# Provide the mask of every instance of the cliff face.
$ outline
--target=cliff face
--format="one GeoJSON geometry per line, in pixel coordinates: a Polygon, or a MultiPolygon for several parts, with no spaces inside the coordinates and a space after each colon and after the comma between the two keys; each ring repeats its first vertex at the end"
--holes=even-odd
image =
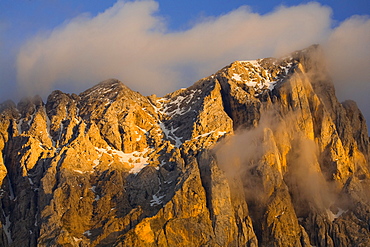
{"type": "Polygon", "coordinates": [[[23,100],[17,104],[6,102],[0,105],[0,183],[1,187],[0,246],[295,246],[370,246],[370,193],[369,138],[364,118],[354,102],[339,103],[335,96],[334,88],[322,65],[319,48],[314,46],[282,59],[268,59],[235,62],[212,75],[197,82],[192,86],[158,98],[154,96],[145,97],[116,80],[107,80],[78,95],[54,91],[45,103],[38,97],[23,100]]]}

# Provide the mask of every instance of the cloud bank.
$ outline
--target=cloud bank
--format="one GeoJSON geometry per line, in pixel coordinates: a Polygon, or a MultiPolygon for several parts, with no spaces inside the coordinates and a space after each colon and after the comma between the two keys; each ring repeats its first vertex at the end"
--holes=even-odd
{"type": "Polygon", "coordinates": [[[368,126],[370,129],[370,102],[368,94],[370,93],[370,71],[369,67],[370,63],[370,51],[369,47],[370,41],[370,18],[363,16],[353,16],[331,32],[329,38],[325,44],[325,48],[329,64],[329,68],[336,87],[337,95],[341,100],[352,99],[356,101],[359,107],[367,119],[368,126]]]}
{"type": "Polygon", "coordinates": [[[279,7],[274,11],[265,15],[254,13],[246,5],[222,16],[205,18],[185,31],[169,31],[163,18],[157,15],[160,6],[153,0],[142,1],[118,1],[115,5],[96,16],[82,15],[47,33],[37,35],[22,47],[17,58],[17,81],[23,93],[47,95],[51,90],[60,89],[69,92],[79,92],[107,78],[117,78],[133,89],[147,95],[154,93],[161,95],[190,85],[200,78],[207,76],[233,61],[284,55],[315,43],[323,44],[328,55],[329,66],[337,82],[337,90],[342,97],[356,99],[363,111],[367,97],[364,92],[369,92],[370,70],[366,68],[370,63],[370,58],[368,46],[370,42],[370,19],[366,17],[354,17],[341,23],[337,28],[332,29],[331,9],[314,2],[292,7],[279,7]]]}
{"type": "Polygon", "coordinates": [[[119,1],[114,6],[95,17],[83,15],[68,22],[47,34],[37,36],[22,47],[18,57],[18,80],[23,88],[49,91],[53,88],[62,86],[74,90],[83,89],[101,80],[116,77],[132,88],[145,94],[154,92],[159,94],[169,92],[186,84],[190,84],[199,79],[212,73],[236,59],[248,59],[287,53],[295,49],[303,48],[323,39],[330,26],[330,9],[314,3],[290,8],[279,8],[274,12],[264,16],[254,13],[247,7],[242,7],[225,15],[208,19],[195,25],[191,29],[180,32],[169,32],[163,19],[155,15],[159,7],[156,1],[145,1],[125,2],[119,1]]]}

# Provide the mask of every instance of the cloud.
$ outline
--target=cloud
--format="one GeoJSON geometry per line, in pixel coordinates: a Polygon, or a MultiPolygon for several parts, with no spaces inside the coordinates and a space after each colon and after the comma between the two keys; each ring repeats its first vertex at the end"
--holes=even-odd
{"type": "Polygon", "coordinates": [[[0,20],[0,76],[1,74],[0,81],[0,103],[10,98],[16,98],[16,92],[14,83],[8,83],[10,82],[14,82],[14,75],[16,70],[14,65],[15,57],[14,49],[8,45],[8,32],[11,26],[7,22],[0,20]]]}
{"type": "Polygon", "coordinates": [[[207,18],[182,32],[169,32],[163,19],[156,15],[159,7],[156,1],[142,1],[126,2],[120,1],[104,12],[94,17],[83,15],[71,20],[47,34],[40,34],[27,42],[20,50],[17,61],[18,81],[22,89],[32,94],[36,93],[47,94],[53,89],[59,88],[73,92],[82,90],[102,80],[113,77],[120,79],[131,88],[145,94],[155,93],[160,94],[166,93],[184,86],[188,86],[198,79],[211,74],[236,59],[249,59],[284,54],[296,49],[300,49],[322,40],[330,26],[330,9],[314,3],[287,8],[282,7],[267,15],[253,14],[248,7],[242,7],[225,15],[213,18],[207,18]]]}
{"type": "Polygon", "coordinates": [[[296,212],[300,215],[313,206],[318,209],[326,209],[335,204],[338,197],[337,193],[331,183],[326,181],[322,172],[319,160],[319,150],[315,141],[307,138],[305,131],[299,128],[297,123],[300,121],[301,115],[300,111],[293,111],[286,113],[282,116],[278,109],[271,109],[261,115],[260,121],[257,127],[248,129],[238,129],[235,134],[227,137],[215,145],[212,150],[216,156],[218,165],[222,169],[229,180],[241,179],[248,206],[255,205],[263,208],[264,205],[278,188],[284,188],[283,181],[288,187],[294,204],[298,207],[296,212]]]}
{"type": "Polygon", "coordinates": [[[120,1],[103,13],[93,17],[84,14],[57,28],[49,34],[39,35],[23,46],[18,56],[18,80],[22,87],[28,91],[35,87],[37,91],[42,90],[46,93],[51,89],[59,86],[72,90],[82,89],[101,80],[114,77],[133,83],[141,82],[147,84],[153,79],[156,83],[165,77],[155,72],[156,63],[147,68],[150,62],[154,63],[154,57],[149,56],[151,43],[155,40],[155,28],[162,23],[151,15],[157,8],[157,3],[150,1],[144,2],[131,2],[125,3],[120,1]]]}
{"type": "Polygon", "coordinates": [[[325,49],[329,63],[329,68],[335,84],[338,97],[342,100],[349,99],[355,99],[363,113],[367,118],[367,123],[370,124],[370,110],[369,106],[370,102],[368,95],[370,91],[370,72],[369,68],[370,62],[370,51],[369,47],[370,41],[370,18],[367,16],[354,16],[343,22],[339,27],[338,27],[331,32],[327,41],[325,44],[325,49]]]}
{"type": "Polygon", "coordinates": [[[233,61],[285,55],[295,50],[302,49],[314,43],[322,43],[328,56],[329,67],[335,80],[340,99],[353,99],[359,102],[361,109],[366,111],[365,115],[370,119],[370,108],[366,110],[368,104],[367,93],[369,89],[370,74],[368,68],[370,58],[368,46],[370,39],[370,21],[368,17],[353,17],[343,22],[337,28],[332,29],[331,9],[314,2],[291,7],[279,7],[272,12],[264,15],[253,13],[249,7],[243,6],[222,16],[204,18],[185,31],[169,31],[163,18],[157,15],[160,6],[153,0],[142,1],[118,1],[115,5],[96,16],[82,15],[63,24],[48,33],[39,34],[24,44],[17,57],[17,78],[20,89],[32,95],[36,93],[46,96],[52,89],[59,89],[69,92],[79,92],[105,79],[116,78],[122,81],[129,87],[146,95],[154,93],[161,95],[190,85],[200,78],[207,76],[233,61]]]}

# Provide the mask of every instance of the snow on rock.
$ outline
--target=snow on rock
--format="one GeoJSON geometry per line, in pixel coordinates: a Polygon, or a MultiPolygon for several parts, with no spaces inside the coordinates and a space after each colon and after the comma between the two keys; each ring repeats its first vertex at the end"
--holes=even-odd
{"type": "Polygon", "coordinates": [[[336,208],[339,210],[335,213],[333,212],[329,209],[326,210],[327,215],[329,219],[329,220],[333,222],[335,219],[339,218],[342,214],[347,212],[349,210],[344,210],[340,208],[336,208]]]}
{"type": "Polygon", "coordinates": [[[197,139],[201,138],[206,137],[214,133],[216,133],[216,136],[219,137],[220,137],[226,134],[228,132],[224,131],[213,131],[206,133],[195,137],[192,139],[197,139]]]}
{"type": "Polygon", "coordinates": [[[134,167],[128,172],[131,173],[136,174],[140,172],[146,165],[149,165],[146,163],[142,163],[143,162],[139,163],[134,163],[133,165],[134,167]]]}
{"type": "Polygon", "coordinates": [[[274,62],[271,63],[270,67],[262,66],[263,60],[250,60],[248,61],[237,61],[235,64],[241,65],[241,68],[232,67],[233,73],[230,79],[240,83],[243,83],[249,87],[255,88],[257,92],[262,92],[260,91],[264,89],[273,90],[277,82],[287,75],[289,70],[293,64],[292,62],[288,62],[282,63],[285,65],[279,65],[274,62]],[[273,69],[276,72],[272,73],[273,69]]]}
{"type": "Polygon", "coordinates": [[[183,115],[187,113],[191,110],[191,105],[193,101],[194,96],[197,94],[201,93],[201,90],[197,89],[193,89],[193,90],[188,91],[182,95],[183,94],[180,94],[174,97],[176,99],[169,101],[164,98],[157,100],[157,102],[160,106],[159,112],[162,114],[167,115],[171,117],[177,115],[183,115]]]}
{"type": "Polygon", "coordinates": [[[72,171],[82,174],[85,172],[75,169],[72,171]]]}
{"type": "Polygon", "coordinates": [[[21,127],[23,123],[23,119],[20,119],[18,123],[17,124],[17,128],[19,136],[22,132],[22,128],[21,127]]]}
{"type": "Polygon", "coordinates": [[[100,162],[99,159],[97,159],[93,161],[94,166],[92,167],[94,168],[99,165],[100,162]]]}
{"type": "Polygon", "coordinates": [[[246,60],[242,61],[238,61],[241,63],[248,63],[254,66],[260,66],[259,61],[257,60],[246,60]]]}
{"type": "Polygon", "coordinates": [[[238,81],[243,81],[240,75],[235,73],[234,73],[232,78],[231,79],[238,81]]]}
{"type": "Polygon", "coordinates": [[[168,129],[163,122],[159,122],[159,125],[165,135],[167,139],[173,140],[175,143],[175,147],[179,148],[181,146],[183,137],[179,137],[174,134],[174,132],[179,128],[173,128],[173,126],[171,126],[171,129],[168,129]]]}
{"type": "Polygon", "coordinates": [[[161,195],[159,195],[161,191],[162,187],[161,185],[161,181],[159,177],[158,180],[160,185],[158,191],[152,196],[152,200],[150,202],[150,206],[153,206],[160,205],[163,203],[162,199],[166,196],[164,195],[159,196],[161,195]]]}
{"type": "Polygon", "coordinates": [[[333,216],[336,218],[340,217],[342,214],[347,212],[349,210],[344,210],[340,208],[338,208],[338,212],[333,216]]]}
{"type": "Polygon", "coordinates": [[[150,202],[150,206],[154,206],[163,204],[162,203],[162,200],[165,196],[164,195],[162,196],[153,195],[152,199],[153,198],[150,202]]]}
{"type": "Polygon", "coordinates": [[[187,114],[193,110],[193,105],[201,98],[199,97],[202,93],[202,90],[198,89],[181,89],[178,93],[171,96],[166,96],[157,100],[156,105],[159,106],[155,108],[156,112],[162,115],[162,121],[158,121],[159,126],[165,136],[166,139],[170,141],[175,147],[179,148],[184,141],[184,137],[179,135],[179,124],[172,121],[173,119],[180,118],[187,114]]]}
{"type": "Polygon", "coordinates": [[[12,238],[10,229],[11,225],[10,218],[9,220],[10,216],[9,215],[7,216],[6,217],[3,211],[3,215],[5,219],[5,224],[3,225],[3,229],[7,239],[8,243],[11,244],[13,243],[13,239],[12,238]]]}
{"type": "Polygon", "coordinates": [[[83,240],[84,239],[80,238],[73,237],[73,239],[75,242],[79,242],[83,240]]]}
{"type": "MultiPolygon", "coordinates": [[[[105,153],[113,157],[115,156],[118,157],[120,162],[129,164],[132,168],[129,171],[129,173],[137,174],[138,173],[146,166],[148,165],[148,155],[147,155],[150,151],[149,147],[145,149],[141,152],[137,151],[130,153],[125,153],[121,151],[113,149],[112,148],[108,146],[107,148],[95,148],[98,152],[103,153],[105,153]]],[[[93,163],[94,163],[94,167],[98,165],[99,164],[99,160],[94,160],[93,163]]]]}

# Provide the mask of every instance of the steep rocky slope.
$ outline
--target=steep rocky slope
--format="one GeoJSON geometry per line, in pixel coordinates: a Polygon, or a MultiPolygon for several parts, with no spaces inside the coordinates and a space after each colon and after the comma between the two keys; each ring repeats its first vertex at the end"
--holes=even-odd
{"type": "Polygon", "coordinates": [[[147,97],[131,90],[118,80],[107,80],[78,95],[54,91],[44,103],[40,97],[24,99],[16,105],[9,101],[0,104],[0,183],[1,187],[0,246],[370,246],[370,193],[369,138],[364,118],[354,102],[338,103],[330,78],[326,75],[319,47],[313,46],[282,59],[271,58],[252,61],[237,61],[189,87],[159,98],[154,95],[147,97]]]}

